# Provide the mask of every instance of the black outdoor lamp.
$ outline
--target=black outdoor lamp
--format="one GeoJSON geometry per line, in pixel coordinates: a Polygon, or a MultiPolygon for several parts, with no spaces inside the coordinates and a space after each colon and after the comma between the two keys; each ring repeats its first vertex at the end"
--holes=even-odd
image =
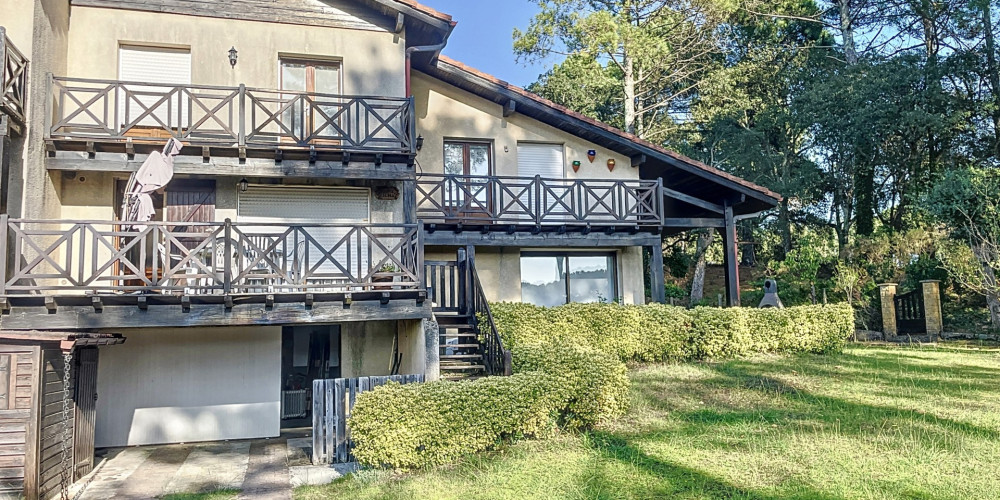
{"type": "Polygon", "coordinates": [[[424,139],[422,135],[418,135],[416,139],[416,150],[418,151],[422,150],[423,145],[424,143],[424,139]]]}
{"type": "Polygon", "coordinates": [[[238,53],[234,46],[228,51],[229,59],[229,61],[231,65],[231,67],[235,67],[236,63],[237,63],[238,53]]]}
{"type": "Polygon", "coordinates": [[[247,191],[249,187],[249,183],[247,179],[246,178],[242,178],[239,182],[238,184],[240,192],[245,192],[247,191]]]}

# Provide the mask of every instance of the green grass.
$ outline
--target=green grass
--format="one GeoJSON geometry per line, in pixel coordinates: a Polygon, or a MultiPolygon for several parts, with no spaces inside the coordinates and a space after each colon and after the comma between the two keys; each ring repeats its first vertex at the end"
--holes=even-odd
{"type": "Polygon", "coordinates": [[[203,493],[179,494],[164,495],[166,496],[160,497],[164,500],[234,500],[238,497],[239,491],[237,490],[220,490],[215,492],[203,493]]]}
{"type": "Polygon", "coordinates": [[[1000,352],[985,350],[851,347],[841,355],[771,356],[717,363],[642,366],[631,370],[633,400],[630,415],[611,426],[583,435],[568,434],[550,440],[520,442],[486,455],[470,457],[452,467],[429,470],[403,476],[384,471],[365,471],[327,486],[300,488],[294,494],[299,499],[340,498],[512,498],[574,498],[783,499],[1000,499],[1000,352]]]}

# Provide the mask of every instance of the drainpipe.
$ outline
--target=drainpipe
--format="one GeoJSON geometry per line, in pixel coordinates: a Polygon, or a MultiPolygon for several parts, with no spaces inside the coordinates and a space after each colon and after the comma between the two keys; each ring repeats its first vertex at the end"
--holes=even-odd
{"type": "Polygon", "coordinates": [[[438,44],[421,46],[415,46],[407,48],[405,52],[405,77],[406,97],[412,97],[411,86],[412,54],[418,52],[436,52],[444,49],[447,43],[447,39],[438,44]]]}

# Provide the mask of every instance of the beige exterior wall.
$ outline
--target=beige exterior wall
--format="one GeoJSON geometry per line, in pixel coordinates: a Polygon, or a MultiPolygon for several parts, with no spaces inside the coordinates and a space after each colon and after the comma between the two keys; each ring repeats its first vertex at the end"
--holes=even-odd
{"type": "Polygon", "coordinates": [[[372,321],[361,323],[344,323],[341,328],[341,377],[352,378],[372,376],[385,376],[391,373],[392,356],[394,351],[393,346],[398,332],[398,352],[403,356],[399,373],[403,375],[418,374],[426,374],[426,351],[423,330],[420,320],[414,321],[372,321]]]}
{"type": "Polygon", "coordinates": [[[631,158],[585,141],[571,134],[516,113],[505,119],[501,106],[422,73],[413,71],[412,85],[417,111],[417,132],[425,137],[424,147],[417,156],[422,173],[443,173],[443,145],[445,140],[462,139],[488,141],[493,144],[494,175],[517,176],[517,146],[519,142],[560,144],[564,146],[565,175],[566,179],[639,179],[638,168],[631,168],[631,158]],[[598,152],[593,164],[587,159],[587,152],[592,149],[598,152]],[[611,157],[617,161],[614,171],[608,171],[607,161],[611,157]],[[572,161],[581,161],[582,165],[578,173],[572,170],[572,161]]]}
{"type": "Polygon", "coordinates": [[[118,47],[123,44],[131,44],[185,48],[190,49],[192,61],[192,83],[199,85],[234,86],[243,83],[250,87],[274,89],[279,87],[279,56],[336,61],[341,61],[343,72],[343,92],[347,94],[402,97],[405,91],[405,41],[401,36],[382,31],[357,30],[235,20],[111,9],[74,7],[69,36],[69,62],[65,76],[77,78],[116,79],[118,75],[118,47]],[[234,46],[240,54],[235,68],[230,67],[227,51],[234,46]]]}
{"type": "Polygon", "coordinates": [[[254,327],[250,328],[200,328],[115,330],[128,338],[125,344],[101,348],[98,373],[98,403],[95,444],[99,447],[270,437],[278,436],[280,432],[281,349],[281,327],[254,327]]]}
{"type": "Polygon", "coordinates": [[[33,24],[35,5],[34,0],[0,0],[0,10],[3,14],[0,25],[6,29],[7,35],[18,49],[27,57],[31,57],[33,24]]]}
{"type": "MultiPolygon", "coordinates": [[[[604,248],[541,248],[537,249],[512,247],[477,247],[475,256],[477,270],[488,300],[495,302],[518,302],[522,301],[520,257],[522,251],[535,251],[550,252],[554,251],[615,253],[617,264],[616,276],[617,280],[616,287],[623,303],[628,304],[645,304],[644,277],[641,247],[604,248]]],[[[432,261],[455,261],[457,249],[438,247],[427,248],[425,259],[432,261]]]]}

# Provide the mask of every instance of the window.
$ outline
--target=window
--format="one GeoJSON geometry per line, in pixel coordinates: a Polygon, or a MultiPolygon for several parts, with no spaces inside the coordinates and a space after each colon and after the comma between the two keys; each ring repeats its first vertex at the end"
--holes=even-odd
{"type": "Polygon", "coordinates": [[[521,257],[521,278],[522,302],[543,306],[555,306],[573,302],[610,302],[617,300],[615,271],[616,263],[614,254],[600,253],[532,253],[524,252],[521,257]]]}
{"type": "Polygon", "coordinates": [[[126,85],[126,89],[119,93],[119,110],[118,115],[119,125],[126,125],[130,127],[140,127],[132,135],[142,135],[142,128],[176,129],[188,125],[189,104],[182,93],[171,94],[171,87],[177,85],[191,85],[191,55],[189,49],[179,49],[121,45],[119,49],[119,81],[141,84],[160,84],[165,86],[149,85],[126,85]]]}
{"type": "Polygon", "coordinates": [[[492,168],[492,160],[491,147],[490,143],[478,142],[446,141],[444,145],[444,173],[448,175],[477,177],[473,178],[456,179],[448,182],[445,194],[445,206],[461,207],[466,205],[466,199],[471,196],[472,200],[467,208],[487,211],[490,201],[488,181],[482,178],[491,174],[492,168]]]}
{"type": "MultiPolygon", "coordinates": [[[[303,99],[298,99],[282,113],[282,123],[294,132],[297,139],[304,140],[314,136],[320,138],[334,138],[342,135],[337,129],[340,125],[340,118],[335,118],[342,104],[339,97],[323,96],[311,99],[318,104],[311,106],[303,99]]],[[[339,96],[341,92],[341,71],[340,64],[335,62],[320,62],[300,60],[281,59],[280,90],[316,94],[325,94],[339,96]]],[[[282,98],[291,100],[296,98],[296,94],[288,94],[282,98]]]]}

